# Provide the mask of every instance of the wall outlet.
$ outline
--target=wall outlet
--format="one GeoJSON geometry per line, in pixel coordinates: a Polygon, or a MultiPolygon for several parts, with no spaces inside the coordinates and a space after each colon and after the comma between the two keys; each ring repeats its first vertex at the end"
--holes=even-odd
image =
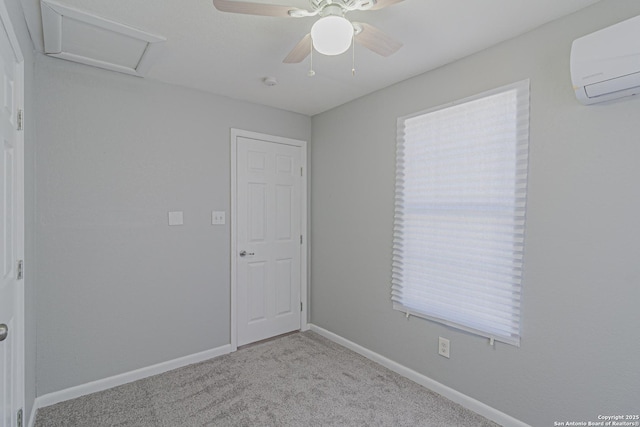
{"type": "Polygon", "coordinates": [[[442,357],[450,358],[450,342],[449,340],[442,337],[439,337],[439,347],[438,351],[439,355],[444,356],[442,357]]]}

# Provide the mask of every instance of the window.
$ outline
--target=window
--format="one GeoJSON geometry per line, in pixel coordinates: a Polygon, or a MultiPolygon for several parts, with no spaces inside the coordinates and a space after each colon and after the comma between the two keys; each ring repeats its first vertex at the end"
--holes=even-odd
{"type": "Polygon", "coordinates": [[[396,186],[392,280],[392,299],[394,308],[409,314],[432,320],[495,340],[519,346],[528,160],[529,118],[529,81],[525,80],[457,102],[398,119],[396,186]]]}

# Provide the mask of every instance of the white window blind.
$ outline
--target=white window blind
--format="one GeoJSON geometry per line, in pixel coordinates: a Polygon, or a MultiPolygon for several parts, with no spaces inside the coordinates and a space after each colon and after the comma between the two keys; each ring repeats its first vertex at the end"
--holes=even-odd
{"type": "Polygon", "coordinates": [[[409,314],[432,320],[499,341],[519,346],[528,161],[529,121],[529,81],[525,80],[454,103],[398,119],[396,186],[392,279],[392,299],[394,308],[409,314]]]}

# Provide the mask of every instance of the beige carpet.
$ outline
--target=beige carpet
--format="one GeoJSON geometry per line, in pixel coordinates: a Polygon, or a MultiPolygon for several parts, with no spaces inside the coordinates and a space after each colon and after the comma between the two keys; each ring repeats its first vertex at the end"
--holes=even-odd
{"type": "Polygon", "coordinates": [[[468,426],[496,426],[492,422],[355,353],[311,332],[290,335],[241,349],[234,353],[94,394],[40,409],[37,414],[35,427],[168,426],[468,426]]]}

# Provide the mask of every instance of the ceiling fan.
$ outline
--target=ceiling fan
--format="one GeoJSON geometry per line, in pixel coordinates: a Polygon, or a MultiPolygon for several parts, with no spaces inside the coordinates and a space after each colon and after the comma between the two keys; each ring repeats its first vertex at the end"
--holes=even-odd
{"type": "Polygon", "coordinates": [[[402,43],[398,42],[376,27],[366,23],[352,22],[345,18],[346,14],[351,11],[379,10],[404,0],[309,0],[311,4],[310,10],[287,6],[227,0],[213,0],[214,7],[223,12],[246,14],[265,16],[298,18],[320,16],[311,28],[311,32],[304,37],[284,59],[283,63],[298,63],[304,60],[314,49],[318,52],[325,55],[339,55],[348,50],[353,41],[378,54],[386,57],[394,53],[402,47],[402,43]]]}

